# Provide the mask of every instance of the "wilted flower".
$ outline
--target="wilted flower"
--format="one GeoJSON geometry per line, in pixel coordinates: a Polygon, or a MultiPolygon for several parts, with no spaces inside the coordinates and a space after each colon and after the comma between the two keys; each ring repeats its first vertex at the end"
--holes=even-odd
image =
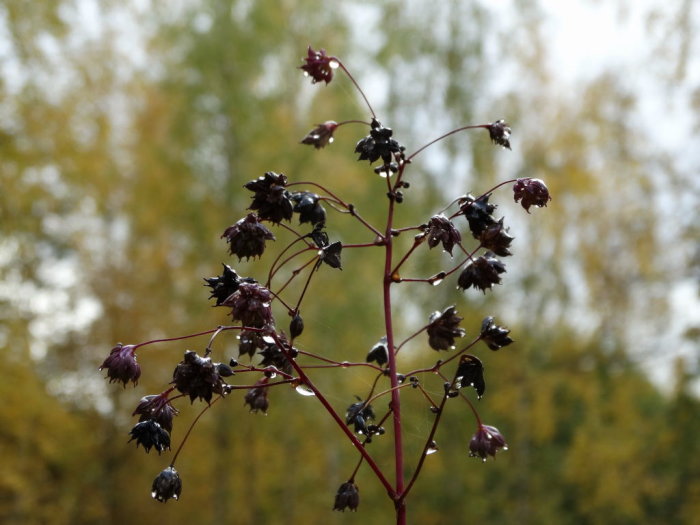
{"type": "Polygon", "coordinates": [[[304,59],[306,63],[299,68],[304,70],[305,74],[311,77],[313,83],[323,81],[327,84],[333,79],[333,69],[337,67],[338,61],[333,57],[326,56],[326,51],[323,49],[315,51],[309,46],[307,51],[307,55],[304,59]]]}
{"type": "Polygon", "coordinates": [[[326,215],[326,211],[320,204],[320,197],[314,193],[308,192],[299,192],[291,195],[291,200],[295,203],[294,206],[293,211],[299,213],[300,224],[309,222],[313,225],[325,223],[326,215]]]}
{"type": "Polygon", "coordinates": [[[497,350],[512,343],[513,341],[509,336],[510,331],[504,327],[495,324],[493,317],[489,316],[483,320],[481,330],[481,338],[491,350],[497,350]]]}
{"type": "Polygon", "coordinates": [[[483,231],[491,225],[496,223],[495,218],[491,215],[497,206],[488,202],[491,194],[481,195],[477,200],[470,194],[459,199],[460,210],[468,221],[470,229],[474,238],[478,240],[483,231]]]}
{"type": "Polygon", "coordinates": [[[499,221],[487,226],[481,233],[479,239],[483,247],[490,250],[500,256],[507,256],[512,255],[508,248],[513,240],[515,238],[508,234],[506,229],[503,224],[504,218],[502,217],[499,221]]]}
{"type": "Polygon", "coordinates": [[[484,462],[489,455],[495,458],[496,452],[500,449],[507,450],[507,444],[498,429],[492,426],[484,425],[480,424],[476,432],[471,439],[469,446],[471,457],[481,457],[484,462]]]}
{"type": "Polygon", "coordinates": [[[488,125],[488,129],[490,137],[493,142],[506,148],[511,149],[510,145],[509,138],[511,134],[511,129],[505,121],[502,119],[492,123],[488,125]]]}
{"type": "Polygon", "coordinates": [[[172,382],[180,392],[189,396],[192,402],[196,398],[202,399],[209,403],[214,393],[224,395],[229,393],[230,388],[222,378],[232,375],[232,371],[227,365],[219,363],[213,363],[210,357],[199,357],[196,352],[188,350],[184,353],[184,358],[174,370],[172,382]]]}
{"type": "Polygon", "coordinates": [[[436,350],[447,350],[454,347],[456,337],[463,337],[466,331],[458,326],[463,318],[458,316],[454,306],[450,306],[441,313],[437,311],[431,314],[427,330],[429,337],[429,345],[436,350]]]}
{"type": "Polygon", "coordinates": [[[371,362],[375,361],[379,366],[382,366],[388,362],[388,354],[387,337],[383,336],[378,343],[373,346],[368,353],[366,359],[367,362],[371,362]]]}
{"type": "Polygon", "coordinates": [[[461,241],[461,235],[452,222],[442,215],[437,215],[432,217],[424,230],[427,237],[429,247],[433,248],[442,242],[443,249],[452,255],[453,246],[461,241]]]}
{"type": "Polygon", "coordinates": [[[320,261],[324,262],[333,268],[342,270],[340,257],[342,248],[342,242],[337,241],[321,249],[319,255],[320,261]]]}
{"type": "Polygon", "coordinates": [[[234,292],[237,290],[240,282],[257,282],[251,278],[240,278],[235,271],[230,266],[223,264],[224,269],[222,275],[220,276],[203,279],[208,283],[205,285],[211,287],[212,292],[209,298],[216,298],[216,306],[222,305],[227,298],[234,292]]]}
{"type": "Polygon", "coordinates": [[[178,410],[172,406],[168,397],[168,391],[161,394],[144,396],[139,403],[132,415],[140,415],[139,421],[153,420],[168,432],[172,432],[172,425],[173,417],[178,414],[178,410]]]}
{"type": "Polygon", "coordinates": [[[371,164],[381,157],[385,165],[389,165],[392,159],[392,154],[398,154],[402,152],[403,148],[396,140],[391,138],[393,132],[391,128],[385,128],[373,117],[371,125],[370,135],[362,139],[356,144],[355,153],[360,153],[359,160],[368,160],[371,164]]]}
{"type": "Polygon", "coordinates": [[[349,509],[355,512],[359,504],[359,490],[352,480],[342,484],[339,488],[335,497],[335,501],[333,509],[334,510],[344,511],[345,509],[349,509]]]}
{"type": "Polygon", "coordinates": [[[456,372],[456,377],[460,388],[468,386],[474,387],[479,398],[483,396],[486,387],[483,375],[483,370],[484,370],[482,362],[474,356],[468,355],[463,355],[460,359],[460,363],[456,372]]]}
{"type": "Polygon", "coordinates": [[[260,328],[274,323],[271,308],[272,294],[268,289],[257,283],[240,283],[238,290],[226,299],[223,305],[232,307],[231,315],[233,319],[241,321],[244,326],[260,328]]]}
{"type": "Polygon", "coordinates": [[[520,178],[515,182],[513,189],[515,202],[521,201],[522,207],[529,213],[530,206],[535,206],[542,207],[546,206],[551,197],[545,184],[541,179],[533,178],[520,178]]]}
{"type": "Polygon", "coordinates": [[[170,448],[170,434],[161,425],[152,419],[139,422],[135,425],[130,432],[131,438],[129,441],[136,440],[137,448],[140,443],[148,453],[152,447],[156,449],[159,454],[164,450],[170,448]]]}
{"type": "Polygon", "coordinates": [[[244,397],[244,404],[249,405],[251,413],[261,411],[266,414],[269,406],[269,401],[267,397],[267,389],[265,386],[269,379],[265,377],[257,382],[255,387],[251,388],[244,397]]]}
{"type": "Polygon", "coordinates": [[[492,288],[493,284],[501,284],[500,274],[506,271],[504,264],[494,257],[493,253],[487,252],[486,254],[469,263],[460,274],[458,280],[458,286],[465,290],[471,287],[479,288],[485,293],[486,289],[492,288]]]}
{"type": "Polygon", "coordinates": [[[243,258],[257,257],[263,254],[266,241],[275,239],[274,235],[266,226],[262,224],[258,216],[254,213],[250,213],[225,230],[221,237],[226,239],[230,246],[230,254],[238,256],[239,260],[243,258]]]}
{"type": "Polygon", "coordinates": [[[257,210],[260,218],[275,223],[279,223],[283,220],[290,220],[293,214],[293,206],[288,192],[285,188],[287,183],[287,179],[285,175],[272,172],[267,172],[262,176],[255,180],[246,183],[244,187],[254,193],[253,201],[248,209],[257,210]]]}
{"type": "Polygon", "coordinates": [[[239,336],[239,356],[246,354],[252,358],[255,354],[257,349],[261,349],[265,347],[267,343],[263,339],[263,335],[259,332],[255,332],[247,330],[242,330],[239,336]]]}
{"type": "Polygon", "coordinates": [[[136,358],[134,345],[123,345],[119,342],[111,351],[109,355],[98,369],[100,370],[107,369],[107,373],[110,380],[109,382],[120,381],[126,386],[127,382],[131,381],[136,385],[141,374],[141,370],[136,358]]]}
{"type": "Polygon", "coordinates": [[[375,415],[371,405],[366,404],[364,401],[360,401],[349,406],[346,412],[346,425],[354,424],[354,432],[361,434],[368,434],[367,422],[375,419],[375,415]]]}
{"type": "Polygon", "coordinates": [[[334,121],[326,121],[325,123],[319,124],[304,137],[301,142],[303,144],[312,145],[317,149],[322,148],[333,141],[333,134],[338,126],[338,123],[334,121]]]}
{"type": "Polygon", "coordinates": [[[180,496],[182,488],[182,483],[178,473],[172,466],[170,466],[162,471],[155,479],[152,486],[152,497],[160,502],[166,503],[168,499],[172,498],[178,500],[180,496]]]}

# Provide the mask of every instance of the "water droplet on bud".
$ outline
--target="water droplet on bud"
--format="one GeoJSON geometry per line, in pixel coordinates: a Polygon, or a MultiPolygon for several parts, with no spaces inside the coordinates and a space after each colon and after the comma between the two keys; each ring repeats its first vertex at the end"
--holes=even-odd
{"type": "Polygon", "coordinates": [[[296,385],[295,389],[300,395],[305,396],[314,396],[315,394],[313,390],[312,390],[307,386],[303,384],[301,384],[297,386],[296,385]]]}
{"type": "Polygon", "coordinates": [[[333,69],[337,69],[340,65],[338,61],[336,60],[332,60],[329,62],[329,66],[333,69]]]}
{"type": "Polygon", "coordinates": [[[430,444],[426,450],[426,455],[430,455],[435,453],[438,452],[439,448],[436,442],[433,439],[430,444]]]}

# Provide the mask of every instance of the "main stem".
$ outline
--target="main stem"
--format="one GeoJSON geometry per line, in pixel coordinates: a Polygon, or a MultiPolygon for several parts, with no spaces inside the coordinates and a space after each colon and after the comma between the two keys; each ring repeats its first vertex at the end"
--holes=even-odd
{"type": "MultiPolygon", "coordinates": [[[[391,406],[393,417],[394,436],[395,470],[396,481],[395,486],[395,494],[402,495],[404,488],[404,467],[401,417],[400,392],[397,374],[396,358],[394,350],[394,340],[392,316],[391,287],[392,281],[391,274],[393,266],[393,240],[392,231],[395,200],[390,198],[387,223],[385,234],[385,261],[383,287],[384,314],[387,340],[389,372],[392,391],[391,396],[391,406]]],[[[395,499],[396,511],[396,525],[406,525],[406,508],[404,499],[395,499]]]]}

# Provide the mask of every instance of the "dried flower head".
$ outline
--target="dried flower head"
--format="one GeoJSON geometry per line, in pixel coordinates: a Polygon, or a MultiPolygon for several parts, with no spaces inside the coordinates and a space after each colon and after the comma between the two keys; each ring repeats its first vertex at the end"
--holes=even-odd
{"type": "Polygon", "coordinates": [[[481,457],[483,461],[486,461],[487,457],[491,456],[495,458],[496,452],[500,449],[507,450],[507,445],[505,440],[497,428],[490,426],[480,424],[476,432],[470,440],[469,448],[471,457],[481,457]]]}
{"type": "Polygon", "coordinates": [[[355,512],[359,504],[359,490],[352,480],[342,484],[339,488],[336,494],[333,510],[345,511],[345,508],[355,512]]]}
{"type": "Polygon", "coordinates": [[[140,415],[140,422],[149,420],[153,420],[169,433],[172,432],[172,426],[173,418],[180,412],[172,406],[168,397],[168,391],[161,394],[144,396],[139,403],[132,415],[140,415]]]}
{"type": "Polygon", "coordinates": [[[271,307],[272,294],[268,289],[257,283],[240,283],[238,290],[231,295],[227,299],[222,305],[232,307],[231,315],[233,319],[241,321],[244,326],[259,328],[274,324],[271,307]]]}
{"type": "Polygon", "coordinates": [[[545,207],[551,199],[548,189],[544,182],[540,179],[534,178],[519,178],[513,186],[514,196],[515,203],[519,201],[524,209],[529,213],[529,208],[532,206],[545,207]]]}
{"type": "Polygon", "coordinates": [[[377,363],[377,365],[382,366],[388,362],[388,354],[387,337],[383,336],[370,350],[367,355],[366,360],[368,363],[373,361],[377,363]]]}
{"type": "Polygon", "coordinates": [[[484,230],[497,222],[492,215],[497,206],[488,202],[491,195],[490,193],[481,196],[476,199],[470,194],[459,199],[460,210],[467,220],[474,239],[479,239],[484,230]]]}
{"type": "Polygon", "coordinates": [[[505,266],[501,261],[495,258],[492,252],[487,253],[468,264],[460,274],[458,278],[458,286],[465,290],[473,286],[484,292],[495,284],[500,284],[501,280],[500,275],[506,271],[505,266]]]}
{"type": "Polygon", "coordinates": [[[454,245],[461,242],[461,235],[452,222],[443,215],[434,215],[430,220],[424,230],[427,237],[428,244],[431,249],[442,242],[443,249],[451,255],[454,245]]]}
{"type": "Polygon", "coordinates": [[[238,256],[239,260],[245,257],[247,260],[251,257],[256,258],[264,253],[266,240],[275,240],[274,234],[263,224],[255,213],[250,213],[225,230],[221,237],[226,239],[230,246],[230,254],[238,256]]]}
{"type": "Polygon", "coordinates": [[[136,424],[130,432],[131,438],[129,442],[136,440],[136,445],[142,445],[147,453],[149,452],[152,447],[156,449],[159,454],[164,450],[170,448],[170,434],[160,424],[153,420],[147,419],[136,424]]]}
{"type": "Polygon", "coordinates": [[[301,142],[303,144],[312,145],[317,149],[323,148],[328,144],[333,142],[333,132],[338,128],[338,123],[334,121],[326,121],[325,123],[319,124],[304,137],[301,142]]]}
{"type": "Polygon", "coordinates": [[[224,269],[222,275],[220,276],[208,278],[204,278],[207,284],[212,290],[211,294],[209,298],[216,298],[216,306],[221,306],[229,296],[237,290],[240,282],[257,282],[251,278],[240,278],[235,271],[230,266],[223,264],[224,269]]]}
{"type": "Polygon", "coordinates": [[[255,332],[248,330],[242,330],[238,337],[239,337],[239,357],[245,354],[249,355],[252,358],[255,354],[257,350],[265,347],[267,343],[264,341],[263,336],[260,332],[255,332]]]}
{"type": "Polygon", "coordinates": [[[394,139],[392,138],[393,132],[391,128],[383,127],[377,119],[373,118],[371,124],[370,134],[356,143],[355,153],[359,153],[359,160],[368,160],[371,164],[381,157],[385,165],[390,165],[392,158],[392,154],[399,154],[403,151],[403,147],[394,139]]]}
{"type": "Polygon", "coordinates": [[[324,247],[320,251],[319,256],[319,260],[333,268],[342,270],[341,264],[341,260],[342,242],[338,241],[324,247]]]}
{"type": "Polygon", "coordinates": [[[505,228],[503,223],[504,219],[503,216],[499,221],[489,225],[482,231],[479,239],[483,247],[493,252],[497,255],[503,257],[513,255],[509,250],[510,245],[514,238],[507,233],[507,228],[505,228]]]}
{"type": "Polygon", "coordinates": [[[314,193],[308,192],[299,192],[291,195],[291,199],[294,203],[293,211],[299,213],[299,218],[300,224],[308,222],[313,225],[324,224],[326,219],[326,211],[320,203],[320,197],[314,193]]]}
{"type": "Polygon", "coordinates": [[[460,359],[460,363],[456,372],[456,379],[460,388],[471,386],[475,389],[479,398],[483,396],[486,387],[484,377],[483,375],[484,369],[482,362],[474,356],[470,355],[463,355],[460,359]]]}
{"type": "Polygon", "coordinates": [[[268,378],[266,377],[257,382],[255,386],[248,391],[244,397],[244,404],[249,406],[251,412],[256,412],[261,411],[266,414],[269,407],[269,401],[267,395],[267,386],[268,378]]]}
{"type": "Polygon", "coordinates": [[[315,51],[309,46],[307,51],[307,55],[304,59],[306,63],[300,67],[304,72],[304,74],[312,78],[312,83],[323,81],[327,84],[333,79],[333,69],[338,67],[338,63],[337,59],[326,55],[326,51],[322,49],[315,51]]]}
{"type": "Polygon", "coordinates": [[[177,471],[171,466],[162,471],[155,479],[152,486],[152,497],[158,501],[165,503],[170,499],[178,500],[180,496],[182,488],[181,480],[177,471]]]}
{"type": "Polygon", "coordinates": [[[225,382],[223,378],[233,374],[228,366],[212,362],[211,357],[200,357],[195,351],[187,350],[182,361],[178,364],[173,373],[173,383],[178,391],[189,396],[192,403],[197,397],[209,403],[214,393],[221,395],[229,394],[230,388],[225,382]]]}
{"type": "Polygon", "coordinates": [[[254,193],[253,200],[249,209],[256,210],[261,219],[268,220],[274,223],[279,223],[283,220],[289,221],[293,214],[293,206],[288,192],[285,188],[288,180],[284,174],[278,174],[274,172],[267,172],[262,176],[255,180],[246,183],[244,187],[254,193]]]}
{"type": "Polygon", "coordinates": [[[109,355],[98,369],[100,370],[107,369],[107,374],[110,383],[114,381],[119,382],[123,382],[125,387],[130,380],[136,385],[141,373],[141,369],[136,359],[135,350],[135,345],[123,345],[119,342],[111,351],[109,355]]]}
{"type": "Polygon", "coordinates": [[[464,319],[458,316],[454,306],[450,306],[441,313],[437,311],[431,314],[427,330],[429,337],[429,345],[436,350],[447,350],[454,347],[456,337],[463,337],[466,331],[459,327],[459,323],[464,319]]]}
{"type": "Polygon", "coordinates": [[[491,140],[496,144],[503,146],[504,148],[511,149],[509,140],[511,133],[511,129],[505,121],[502,119],[488,125],[488,129],[491,140]]]}
{"type": "Polygon", "coordinates": [[[495,324],[493,317],[489,316],[482,321],[481,332],[481,338],[487,345],[493,351],[497,350],[512,343],[513,341],[509,336],[510,331],[504,327],[495,324]]]}

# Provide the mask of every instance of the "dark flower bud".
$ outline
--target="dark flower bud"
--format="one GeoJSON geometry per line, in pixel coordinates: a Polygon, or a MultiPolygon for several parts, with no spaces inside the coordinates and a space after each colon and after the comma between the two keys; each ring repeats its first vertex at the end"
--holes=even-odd
{"type": "Polygon", "coordinates": [[[339,488],[336,495],[333,510],[345,511],[345,508],[355,512],[359,504],[359,489],[351,480],[342,484],[339,488]]]}
{"type": "Polygon", "coordinates": [[[279,223],[283,220],[289,221],[293,214],[293,206],[288,192],[285,188],[287,183],[287,179],[285,175],[272,172],[267,172],[262,176],[255,180],[248,182],[244,187],[254,193],[253,200],[249,209],[256,210],[261,219],[268,220],[274,223],[279,223]]]}
{"type": "Polygon", "coordinates": [[[325,223],[326,217],[326,211],[320,204],[320,197],[314,193],[308,192],[299,192],[291,195],[291,200],[295,203],[293,211],[299,213],[300,224],[309,222],[313,225],[325,223]]]}
{"type": "Polygon", "coordinates": [[[240,282],[256,282],[253,278],[240,278],[235,271],[230,266],[223,264],[224,269],[222,275],[220,276],[208,278],[204,278],[208,286],[212,288],[212,292],[209,298],[216,298],[216,306],[221,306],[228,297],[237,290],[240,282]]]}
{"type": "Polygon", "coordinates": [[[509,140],[511,133],[511,129],[505,121],[502,119],[492,123],[488,125],[488,129],[491,140],[496,144],[500,145],[508,149],[511,149],[509,140]]]}
{"type": "Polygon", "coordinates": [[[470,453],[470,457],[481,457],[484,462],[489,455],[495,458],[496,452],[500,449],[507,450],[507,444],[498,429],[492,426],[484,425],[480,424],[476,432],[471,439],[469,445],[470,453]]]}
{"type": "Polygon", "coordinates": [[[377,363],[377,365],[382,366],[388,362],[388,354],[387,337],[383,336],[378,343],[375,344],[370,350],[367,355],[366,360],[368,363],[373,361],[377,363]]]}
{"type": "Polygon", "coordinates": [[[328,144],[334,142],[333,134],[338,126],[337,122],[333,121],[326,121],[325,123],[319,124],[304,137],[301,142],[303,144],[312,145],[317,149],[323,148],[328,144]]]}
{"type": "Polygon", "coordinates": [[[231,315],[233,319],[241,321],[244,326],[259,328],[273,324],[273,319],[271,307],[272,294],[268,289],[257,283],[241,283],[237,291],[227,298],[223,305],[228,306],[232,308],[231,315]]]}
{"type": "Polygon", "coordinates": [[[397,155],[402,153],[403,149],[396,140],[392,138],[393,132],[391,128],[385,128],[373,117],[371,124],[370,135],[362,139],[356,144],[355,153],[359,153],[359,160],[368,160],[371,164],[381,157],[385,165],[390,165],[392,158],[392,154],[397,155]]]}
{"type": "Polygon", "coordinates": [[[359,434],[368,435],[367,422],[375,419],[375,415],[371,405],[367,405],[364,401],[360,401],[349,406],[346,412],[346,425],[354,424],[354,431],[359,434]]]}
{"type": "Polygon", "coordinates": [[[141,369],[136,359],[135,350],[135,345],[123,345],[119,342],[111,351],[109,355],[98,369],[100,370],[107,369],[107,374],[110,383],[114,381],[119,382],[123,382],[125,387],[127,382],[131,381],[136,385],[141,373],[141,369]]]}
{"type": "Polygon", "coordinates": [[[514,202],[520,201],[522,207],[529,213],[529,208],[532,206],[544,207],[551,199],[548,189],[542,180],[534,178],[521,178],[516,181],[513,188],[514,194],[514,202]]]}
{"type": "Polygon", "coordinates": [[[142,445],[147,453],[149,452],[152,447],[156,449],[159,454],[166,449],[170,449],[170,434],[154,420],[149,419],[140,422],[135,425],[130,432],[131,438],[129,442],[136,440],[136,445],[142,445]]]}
{"type": "Polygon", "coordinates": [[[170,499],[178,500],[180,496],[182,488],[181,480],[177,471],[171,466],[162,471],[155,479],[152,486],[152,497],[158,501],[165,503],[170,499]]]}
{"type": "Polygon", "coordinates": [[[460,363],[456,372],[456,379],[460,388],[471,386],[475,388],[479,399],[483,396],[486,387],[483,375],[484,368],[482,362],[474,356],[468,355],[463,355],[460,359],[460,363]]]}
{"type": "Polygon", "coordinates": [[[239,339],[239,357],[245,354],[249,355],[252,359],[258,349],[264,348],[267,344],[263,339],[262,333],[254,332],[247,330],[243,330],[238,337],[239,339]]]}
{"type": "Polygon", "coordinates": [[[300,67],[306,76],[312,77],[312,83],[323,81],[327,84],[333,79],[333,69],[338,68],[338,61],[333,57],[326,56],[326,51],[323,49],[315,51],[309,46],[307,51],[307,55],[304,59],[306,63],[300,67]]]}
{"type": "Polygon", "coordinates": [[[186,351],[183,359],[174,370],[172,382],[178,391],[189,396],[192,403],[197,397],[209,403],[214,393],[221,395],[227,394],[230,389],[223,379],[220,373],[220,363],[213,363],[210,357],[199,357],[195,351],[186,351]]]}
{"type": "Polygon", "coordinates": [[[321,249],[319,256],[320,260],[328,265],[333,268],[342,270],[341,263],[341,259],[342,243],[339,241],[337,241],[321,249]]]}
{"type": "Polygon", "coordinates": [[[250,213],[225,230],[221,237],[226,239],[229,244],[230,254],[238,256],[240,261],[244,256],[247,260],[251,257],[255,258],[263,254],[267,240],[275,240],[275,237],[269,229],[261,223],[259,217],[254,213],[250,213]]]}
{"type": "Polygon", "coordinates": [[[459,199],[459,204],[461,212],[467,220],[474,239],[479,239],[483,231],[489,226],[496,223],[495,219],[492,215],[497,206],[488,202],[491,194],[487,194],[475,199],[470,194],[459,199]]]}
{"type": "Polygon", "coordinates": [[[504,218],[501,218],[500,220],[486,227],[481,233],[479,239],[483,247],[493,252],[497,255],[503,257],[512,255],[508,248],[510,245],[514,238],[508,234],[506,229],[503,224],[504,218]]]}
{"type": "Polygon", "coordinates": [[[437,215],[432,217],[424,230],[427,236],[428,244],[431,249],[441,243],[445,251],[452,255],[452,250],[455,244],[461,242],[461,235],[452,222],[442,215],[437,215]]]}
{"type": "Polygon", "coordinates": [[[497,350],[512,343],[513,341],[509,336],[510,331],[504,327],[495,324],[493,317],[489,316],[483,320],[481,330],[481,338],[491,350],[497,350]]]}
{"type": "Polygon", "coordinates": [[[441,313],[439,311],[433,312],[430,316],[427,330],[429,337],[429,345],[436,350],[447,350],[454,347],[456,337],[463,337],[465,333],[465,329],[459,328],[459,324],[463,318],[458,316],[454,306],[450,306],[441,313]]]}
{"type": "Polygon", "coordinates": [[[314,241],[314,242],[319,249],[323,249],[329,245],[329,239],[327,233],[323,229],[325,224],[319,223],[314,226],[313,231],[307,235],[314,241]]]}
{"type": "Polygon", "coordinates": [[[132,415],[140,415],[139,421],[143,422],[149,420],[153,420],[169,433],[172,432],[172,426],[173,418],[180,412],[172,406],[168,397],[168,391],[161,394],[144,396],[140,401],[132,415]]]}
{"type": "Polygon", "coordinates": [[[222,377],[230,377],[236,374],[234,372],[229,365],[222,363],[221,363],[216,364],[219,375],[222,377]]]}
{"type": "Polygon", "coordinates": [[[495,284],[500,284],[501,280],[500,275],[506,271],[505,266],[502,262],[495,258],[491,252],[487,252],[486,254],[469,263],[461,273],[458,279],[458,286],[465,290],[472,287],[478,288],[484,292],[495,284]]]}
{"type": "Polygon", "coordinates": [[[269,407],[269,401],[267,397],[267,389],[266,385],[269,379],[265,377],[257,382],[255,387],[251,388],[244,397],[244,405],[248,405],[250,408],[250,412],[256,412],[261,411],[266,414],[269,407]]]}
{"type": "Polygon", "coordinates": [[[304,329],[304,324],[303,319],[297,312],[293,317],[290,323],[290,335],[292,339],[294,339],[302,334],[304,329]]]}

